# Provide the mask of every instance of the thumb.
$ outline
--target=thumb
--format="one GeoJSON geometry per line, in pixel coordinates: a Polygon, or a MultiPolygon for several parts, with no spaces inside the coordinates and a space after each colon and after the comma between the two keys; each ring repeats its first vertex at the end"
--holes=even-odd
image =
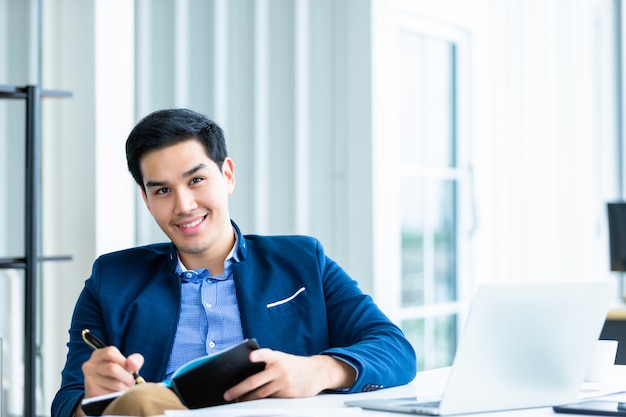
{"type": "Polygon", "coordinates": [[[136,353],[129,355],[126,360],[126,367],[129,371],[133,372],[137,372],[140,370],[144,363],[144,358],[141,354],[137,353],[136,353]]]}

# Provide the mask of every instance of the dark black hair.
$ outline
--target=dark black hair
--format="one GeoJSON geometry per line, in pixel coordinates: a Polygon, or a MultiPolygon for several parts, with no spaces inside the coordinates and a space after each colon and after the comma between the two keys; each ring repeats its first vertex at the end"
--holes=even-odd
{"type": "Polygon", "coordinates": [[[196,139],[204,146],[207,156],[216,163],[220,170],[228,155],[223,131],[216,123],[200,113],[187,109],[167,109],[154,112],[146,116],[133,128],[126,142],[126,155],[128,168],[135,180],[143,190],[143,179],[140,167],[140,161],[149,152],[162,149],[186,140],[196,139]]]}

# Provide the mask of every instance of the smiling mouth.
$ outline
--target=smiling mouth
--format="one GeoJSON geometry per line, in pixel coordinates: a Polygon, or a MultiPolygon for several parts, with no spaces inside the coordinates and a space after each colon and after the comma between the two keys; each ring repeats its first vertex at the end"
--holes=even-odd
{"type": "Polygon", "coordinates": [[[192,228],[196,226],[205,220],[206,216],[204,216],[190,223],[182,224],[178,224],[177,226],[184,229],[187,228],[192,228]]]}

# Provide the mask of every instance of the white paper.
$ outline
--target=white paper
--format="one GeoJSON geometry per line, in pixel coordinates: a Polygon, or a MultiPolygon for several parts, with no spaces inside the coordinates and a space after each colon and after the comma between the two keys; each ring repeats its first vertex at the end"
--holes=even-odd
{"type": "Polygon", "coordinates": [[[231,417],[319,417],[317,416],[348,417],[362,415],[362,409],[354,407],[318,407],[306,409],[294,408],[263,408],[241,407],[232,408],[216,407],[210,407],[206,408],[193,410],[169,410],[165,411],[165,416],[170,417],[197,417],[208,416],[231,417]]]}

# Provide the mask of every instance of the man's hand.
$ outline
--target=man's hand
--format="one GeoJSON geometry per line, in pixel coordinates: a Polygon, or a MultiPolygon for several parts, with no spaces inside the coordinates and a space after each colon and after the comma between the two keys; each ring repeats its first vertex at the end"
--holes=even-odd
{"type": "MultiPolygon", "coordinates": [[[[85,398],[91,397],[124,390],[131,387],[136,383],[131,372],[138,372],[144,361],[143,355],[136,353],[125,358],[116,347],[110,346],[109,347],[98,349],[93,352],[89,360],[82,365],[82,371],[84,376],[85,398]]],[[[76,417],[85,416],[79,404],[76,411],[76,417]]]]}
{"type": "Polygon", "coordinates": [[[250,353],[250,361],[255,362],[266,362],[265,370],[251,376],[225,392],[224,397],[225,401],[244,401],[269,397],[292,398],[313,396],[326,389],[337,389],[350,387],[355,382],[356,372],[353,367],[342,361],[327,355],[317,355],[308,357],[292,355],[268,349],[258,349],[250,353]]]}

